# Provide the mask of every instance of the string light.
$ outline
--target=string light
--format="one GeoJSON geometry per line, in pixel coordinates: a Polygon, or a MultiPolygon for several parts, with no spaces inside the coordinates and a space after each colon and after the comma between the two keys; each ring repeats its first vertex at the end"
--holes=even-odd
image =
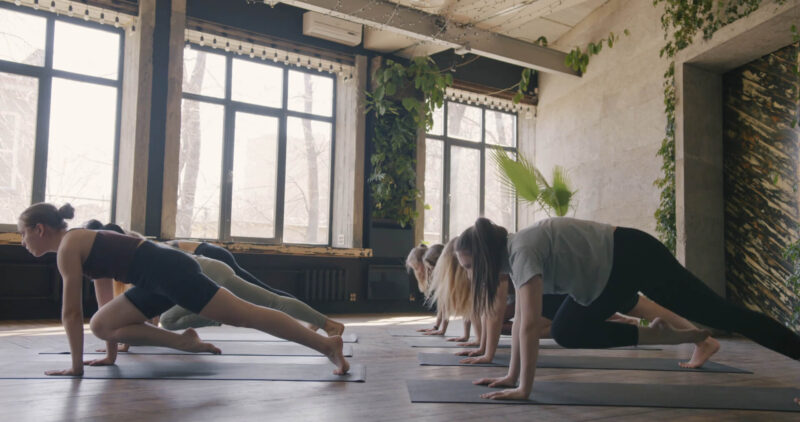
{"type": "Polygon", "coordinates": [[[204,36],[201,35],[200,37],[199,44],[200,46],[204,46],[204,36]]]}
{"type": "Polygon", "coordinates": [[[119,21],[120,23],[119,16],[115,16],[115,19],[114,24],[115,28],[118,28],[119,26],[119,21]]]}
{"type": "Polygon", "coordinates": [[[34,0],[33,8],[34,10],[38,10],[39,6],[39,4],[38,0],[34,0]]]}
{"type": "Polygon", "coordinates": [[[72,16],[73,12],[73,7],[71,4],[68,7],[67,14],[70,18],[72,16]]]}
{"type": "Polygon", "coordinates": [[[83,19],[86,21],[88,21],[89,20],[90,14],[88,7],[87,7],[85,11],[83,19]]]}
{"type": "Polygon", "coordinates": [[[20,6],[21,5],[21,1],[19,0],[15,0],[14,3],[16,6],[20,6]]]}
{"type": "Polygon", "coordinates": [[[52,0],[50,4],[50,10],[51,12],[55,12],[56,10],[56,4],[54,0],[52,0]]]}

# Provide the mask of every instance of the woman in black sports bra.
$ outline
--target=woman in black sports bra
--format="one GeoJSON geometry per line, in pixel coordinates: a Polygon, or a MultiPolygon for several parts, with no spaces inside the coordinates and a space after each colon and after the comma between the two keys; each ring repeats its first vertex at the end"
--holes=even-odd
{"type": "Polygon", "coordinates": [[[179,334],[150,325],[144,322],[177,304],[210,319],[230,325],[257,329],[314,349],[325,355],[337,367],[334,374],[345,374],[350,368],[342,353],[343,343],[340,336],[324,337],[304,327],[284,313],[249,303],[238,298],[203,275],[197,262],[182,251],[130,236],[108,231],[77,229],[67,231],[65,219],[74,217],[74,208],[68,204],[58,208],[48,203],[39,203],[31,206],[20,215],[18,225],[23,244],[29,252],[38,257],[48,252],[56,252],[58,268],[63,280],[62,322],[68,335],[73,367],[63,370],[46,371],[46,375],[83,375],[83,365],[111,365],[115,362],[118,343],[169,347],[183,351],[221,353],[213,344],[203,342],[192,328],[179,334]],[[99,309],[91,320],[90,326],[94,334],[107,342],[107,354],[104,358],[83,362],[83,314],[81,300],[83,275],[94,279],[99,309]],[[113,298],[112,279],[135,285],[126,294],[113,298]]]}

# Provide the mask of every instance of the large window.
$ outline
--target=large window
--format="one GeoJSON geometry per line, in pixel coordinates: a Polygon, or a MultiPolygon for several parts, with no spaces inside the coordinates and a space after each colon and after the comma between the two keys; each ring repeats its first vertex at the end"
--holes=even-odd
{"type": "Polygon", "coordinates": [[[114,219],[114,191],[116,147],[118,143],[123,34],[122,30],[42,12],[33,11],[7,4],[0,4],[0,204],[0,226],[7,229],[16,224],[18,215],[32,203],[46,201],[60,205],[69,201],[76,209],[75,222],[80,223],[92,218],[109,221],[114,219]]]}
{"type": "Polygon", "coordinates": [[[196,46],[188,45],[184,52],[184,68],[180,168],[176,237],[189,238],[254,241],[268,243],[330,244],[335,81],[333,77],[318,71],[196,46]]]}
{"type": "Polygon", "coordinates": [[[501,183],[491,156],[491,148],[498,147],[516,155],[516,115],[486,108],[449,101],[434,114],[434,127],[427,133],[424,189],[425,201],[429,207],[424,214],[424,240],[430,243],[442,243],[458,235],[482,215],[514,232],[516,228],[516,203],[514,195],[501,183]]]}

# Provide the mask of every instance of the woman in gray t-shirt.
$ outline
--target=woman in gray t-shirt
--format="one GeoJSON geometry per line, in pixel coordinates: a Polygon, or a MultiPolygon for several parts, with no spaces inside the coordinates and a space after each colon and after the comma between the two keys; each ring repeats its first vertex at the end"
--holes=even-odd
{"type": "Polygon", "coordinates": [[[795,359],[800,359],[800,336],[768,316],[732,304],[716,294],[680,264],[660,241],[639,230],[568,218],[546,219],[513,235],[485,218],[480,218],[460,235],[455,251],[460,263],[471,274],[474,306],[477,310],[485,309],[498,293],[502,273],[509,274],[517,292],[510,367],[506,377],[479,380],[479,383],[517,388],[484,394],[486,398],[509,399],[527,399],[531,392],[538,355],[538,339],[541,321],[542,294],[563,293],[569,295],[554,317],[551,330],[554,339],[562,346],[574,348],[601,348],[648,344],[676,344],[701,341],[709,335],[708,330],[678,329],[662,322],[645,327],[606,321],[640,291],[655,302],[683,317],[711,327],[739,333],[766,347],[795,359]]]}

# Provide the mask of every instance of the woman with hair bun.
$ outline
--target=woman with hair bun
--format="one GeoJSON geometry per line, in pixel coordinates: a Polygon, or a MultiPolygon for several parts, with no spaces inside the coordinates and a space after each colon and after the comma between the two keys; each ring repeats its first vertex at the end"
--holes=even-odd
{"type": "Polygon", "coordinates": [[[177,304],[207,318],[227,324],[257,329],[314,349],[325,355],[335,366],[334,374],[345,374],[350,368],[342,353],[343,342],[340,336],[325,337],[309,330],[284,313],[248,303],[222,288],[203,275],[197,262],[184,252],[133,236],[102,230],[75,229],[67,231],[66,219],[74,217],[74,209],[68,204],[59,208],[47,203],[39,203],[31,206],[20,215],[18,225],[23,244],[29,252],[38,257],[48,252],[56,252],[58,269],[63,280],[62,320],[70,345],[72,365],[69,369],[46,371],[47,375],[82,375],[84,363],[91,365],[113,365],[116,359],[118,343],[160,346],[191,352],[221,353],[213,344],[203,342],[192,328],[179,334],[144,323],[149,319],[177,304]],[[83,362],[83,316],[81,293],[84,275],[96,280],[95,287],[99,309],[90,322],[92,332],[107,343],[107,357],[83,362]],[[113,299],[111,279],[133,284],[133,288],[113,299]]]}

